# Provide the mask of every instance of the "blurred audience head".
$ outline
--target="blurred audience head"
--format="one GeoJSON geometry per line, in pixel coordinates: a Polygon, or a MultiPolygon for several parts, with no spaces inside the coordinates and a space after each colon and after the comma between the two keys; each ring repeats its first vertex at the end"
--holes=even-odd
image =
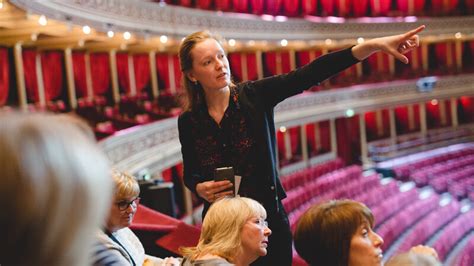
{"type": "Polygon", "coordinates": [[[411,248],[410,252],[403,253],[395,256],[391,258],[384,266],[442,266],[441,262],[438,260],[438,256],[437,252],[433,248],[426,246],[419,245],[411,248]]]}
{"type": "Polygon", "coordinates": [[[86,265],[89,248],[94,240],[95,231],[103,222],[110,203],[112,186],[108,161],[92,140],[74,124],[65,120],[59,120],[56,116],[45,114],[28,114],[12,112],[8,113],[0,113],[0,167],[3,173],[0,179],[0,205],[4,214],[0,219],[0,234],[2,238],[0,245],[0,265],[86,265]]]}
{"type": "Polygon", "coordinates": [[[135,178],[127,173],[116,170],[112,170],[112,175],[115,186],[114,195],[106,225],[107,229],[111,232],[127,227],[129,227],[137,210],[140,198],[139,199],[140,190],[139,185],[135,178]]]}
{"type": "Polygon", "coordinates": [[[333,200],[313,206],[303,214],[298,223],[294,237],[295,247],[298,253],[305,261],[311,265],[338,266],[363,266],[382,265],[382,254],[381,247],[383,243],[382,238],[372,231],[374,224],[374,218],[370,209],[363,204],[352,200],[333,200]]]}
{"type": "Polygon", "coordinates": [[[266,211],[262,205],[253,199],[242,197],[225,197],[212,204],[204,219],[200,238],[197,247],[183,250],[185,256],[191,260],[195,260],[205,255],[211,254],[216,255],[233,263],[239,262],[250,263],[254,261],[259,257],[267,255],[268,238],[271,233],[265,220],[267,215],[266,211]]]}

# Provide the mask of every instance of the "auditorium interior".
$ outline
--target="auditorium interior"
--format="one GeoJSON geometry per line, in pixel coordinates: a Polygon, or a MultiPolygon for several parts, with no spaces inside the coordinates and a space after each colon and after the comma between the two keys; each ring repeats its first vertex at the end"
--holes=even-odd
{"type": "MultiPolygon", "coordinates": [[[[362,202],[371,208],[376,218],[375,230],[384,238],[384,258],[406,251],[414,245],[423,244],[434,247],[444,265],[474,265],[474,0],[133,0],[70,0],[52,1],[0,0],[0,111],[19,109],[26,112],[72,113],[86,120],[93,129],[99,144],[115,168],[132,173],[140,183],[141,201],[131,227],[140,239],[148,253],[158,256],[179,256],[179,247],[196,245],[200,232],[202,200],[184,186],[182,157],[177,124],[183,95],[178,47],[184,37],[193,32],[206,29],[222,36],[232,72],[232,80],[237,83],[285,73],[307,64],[317,57],[376,37],[402,33],[421,25],[427,26],[420,34],[420,46],[406,55],[410,61],[407,65],[384,53],[377,53],[323,82],[278,104],[274,110],[279,178],[288,195],[283,201],[293,231],[300,216],[312,205],[329,199],[346,198],[362,202]]],[[[308,265],[293,251],[293,265],[308,265]]]]}

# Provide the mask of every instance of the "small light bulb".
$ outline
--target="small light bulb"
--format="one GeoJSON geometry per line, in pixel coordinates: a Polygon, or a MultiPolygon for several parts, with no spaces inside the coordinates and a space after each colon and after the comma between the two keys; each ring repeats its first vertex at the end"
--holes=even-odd
{"type": "Polygon", "coordinates": [[[364,38],[360,37],[357,39],[357,43],[360,44],[364,42],[365,41],[364,38]]]}
{"type": "Polygon", "coordinates": [[[114,36],[114,32],[110,30],[107,32],[107,36],[110,38],[113,38],[114,36]]]}
{"type": "Polygon", "coordinates": [[[234,47],[236,45],[236,41],[234,39],[230,39],[228,42],[228,44],[232,47],[234,47]]]}
{"type": "Polygon", "coordinates": [[[286,47],[288,45],[288,41],[286,39],[282,39],[280,42],[281,46],[286,47]]]}
{"type": "Polygon", "coordinates": [[[165,43],[167,43],[168,39],[169,38],[165,35],[161,35],[160,38],[160,42],[164,44],[165,43]]]}
{"type": "Polygon", "coordinates": [[[38,23],[43,26],[46,26],[47,24],[47,18],[43,15],[41,15],[38,20],[38,23]]]}
{"type": "Polygon", "coordinates": [[[88,25],[84,25],[82,29],[84,34],[88,34],[87,35],[91,33],[91,29],[88,25]]]}
{"type": "Polygon", "coordinates": [[[127,40],[131,39],[131,33],[127,31],[123,33],[123,37],[126,41],[127,40]]]}

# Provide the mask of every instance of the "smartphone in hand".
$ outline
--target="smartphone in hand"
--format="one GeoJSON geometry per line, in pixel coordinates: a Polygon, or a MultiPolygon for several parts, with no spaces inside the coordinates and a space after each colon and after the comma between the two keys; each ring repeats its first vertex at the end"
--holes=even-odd
{"type": "Polygon", "coordinates": [[[235,196],[234,186],[235,188],[235,180],[234,171],[233,167],[222,167],[220,168],[216,168],[215,170],[214,177],[214,181],[218,181],[229,180],[233,185],[233,186],[223,191],[233,191],[235,196]]]}

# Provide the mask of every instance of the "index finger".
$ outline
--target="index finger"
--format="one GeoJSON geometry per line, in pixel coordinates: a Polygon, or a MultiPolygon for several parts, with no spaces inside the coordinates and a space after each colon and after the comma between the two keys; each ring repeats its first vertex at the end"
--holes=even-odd
{"type": "Polygon", "coordinates": [[[212,185],[213,188],[217,188],[222,186],[226,186],[230,184],[232,182],[228,180],[222,180],[220,181],[214,181],[214,183],[212,185]]]}
{"type": "Polygon", "coordinates": [[[424,30],[426,26],[424,25],[422,25],[417,28],[409,31],[404,34],[403,35],[403,39],[408,39],[420,32],[424,30]]]}

